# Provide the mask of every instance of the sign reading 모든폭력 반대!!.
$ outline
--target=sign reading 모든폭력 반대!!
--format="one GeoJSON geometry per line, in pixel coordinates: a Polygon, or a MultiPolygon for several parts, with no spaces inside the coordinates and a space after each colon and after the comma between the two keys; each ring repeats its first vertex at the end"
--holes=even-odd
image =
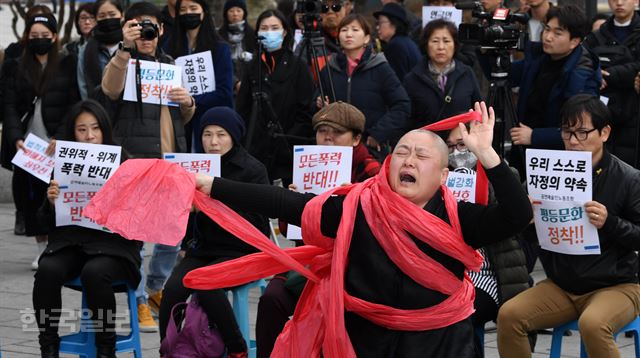
{"type": "Polygon", "coordinates": [[[221,177],[221,156],[218,154],[192,153],[164,153],[163,159],[177,164],[187,171],[195,174],[200,173],[215,177],[221,177]]]}

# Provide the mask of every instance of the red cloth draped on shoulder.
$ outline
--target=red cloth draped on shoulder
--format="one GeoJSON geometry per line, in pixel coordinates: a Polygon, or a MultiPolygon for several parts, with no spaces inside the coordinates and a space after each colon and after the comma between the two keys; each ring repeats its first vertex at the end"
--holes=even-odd
{"type": "MultiPolygon", "coordinates": [[[[467,123],[474,120],[481,121],[481,114],[477,112],[469,112],[456,116],[447,118],[423,127],[421,129],[429,130],[435,132],[447,130],[450,130],[457,127],[459,123],[467,123]]],[[[476,169],[477,173],[476,178],[476,202],[480,204],[487,205],[488,203],[488,180],[486,174],[482,165],[478,164],[476,169]]]]}

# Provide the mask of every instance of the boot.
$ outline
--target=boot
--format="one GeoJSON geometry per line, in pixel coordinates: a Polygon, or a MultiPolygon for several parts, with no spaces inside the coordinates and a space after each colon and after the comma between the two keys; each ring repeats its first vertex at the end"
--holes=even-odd
{"type": "Polygon", "coordinates": [[[59,346],[56,344],[49,344],[51,345],[41,346],[40,351],[41,349],[41,357],[44,358],[59,358],[59,346]]]}
{"type": "MultiPolygon", "coordinates": [[[[96,332],[96,338],[97,358],[116,358],[115,352],[116,340],[116,334],[112,331],[107,332],[96,332]]],[[[113,330],[113,328],[110,329],[113,330]]]]}
{"type": "Polygon", "coordinates": [[[25,224],[25,220],[24,213],[21,211],[16,211],[15,214],[14,235],[25,235],[26,231],[25,224]]]}

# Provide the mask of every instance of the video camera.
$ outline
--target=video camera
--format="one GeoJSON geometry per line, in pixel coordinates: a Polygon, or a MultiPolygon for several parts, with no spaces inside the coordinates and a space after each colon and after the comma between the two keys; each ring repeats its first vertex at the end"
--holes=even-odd
{"type": "Polygon", "coordinates": [[[501,49],[499,50],[514,49],[523,50],[527,34],[523,32],[517,23],[526,24],[530,17],[524,13],[510,13],[510,10],[506,8],[498,8],[492,13],[484,11],[481,3],[476,1],[468,3],[458,3],[455,7],[462,10],[472,10],[472,17],[482,20],[474,24],[459,24],[458,39],[462,43],[480,46],[483,49],[501,49]]]}
{"type": "Polygon", "coordinates": [[[297,0],[296,3],[295,12],[303,14],[302,19],[304,26],[304,32],[306,36],[319,35],[321,36],[320,31],[321,18],[320,15],[322,8],[323,3],[319,0],[297,0]]]}

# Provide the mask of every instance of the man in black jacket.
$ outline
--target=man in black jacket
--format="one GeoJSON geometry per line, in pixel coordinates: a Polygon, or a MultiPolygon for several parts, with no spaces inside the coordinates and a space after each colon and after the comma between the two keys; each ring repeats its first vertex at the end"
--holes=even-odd
{"type": "Polygon", "coordinates": [[[640,49],[637,45],[640,41],[640,16],[634,12],[639,0],[610,0],[609,5],[613,14],[597,31],[591,33],[584,41],[584,46],[594,53],[599,57],[603,76],[601,94],[608,99],[608,106],[612,114],[612,133],[607,145],[608,149],[615,155],[627,163],[638,168],[638,135],[637,114],[639,102],[637,93],[633,91],[633,79],[640,67],[640,49]]]}
{"type": "Polygon", "coordinates": [[[543,250],[540,257],[548,279],[525,291],[503,305],[498,316],[498,346],[501,357],[531,357],[527,331],[555,327],[577,318],[581,336],[590,357],[620,357],[612,335],[637,317],[640,312],[640,287],[638,283],[638,257],[635,251],[640,250],[640,173],[607,151],[604,146],[611,132],[609,121],[611,116],[605,105],[595,96],[583,94],[575,96],[566,102],[561,112],[561,132],[566,150],[587,151],[592,152],[593,174],[593,200],[585,203],[585,212],[590,222],[598,229],[601,251],[601,255],[567,255],[543,250]]]}

